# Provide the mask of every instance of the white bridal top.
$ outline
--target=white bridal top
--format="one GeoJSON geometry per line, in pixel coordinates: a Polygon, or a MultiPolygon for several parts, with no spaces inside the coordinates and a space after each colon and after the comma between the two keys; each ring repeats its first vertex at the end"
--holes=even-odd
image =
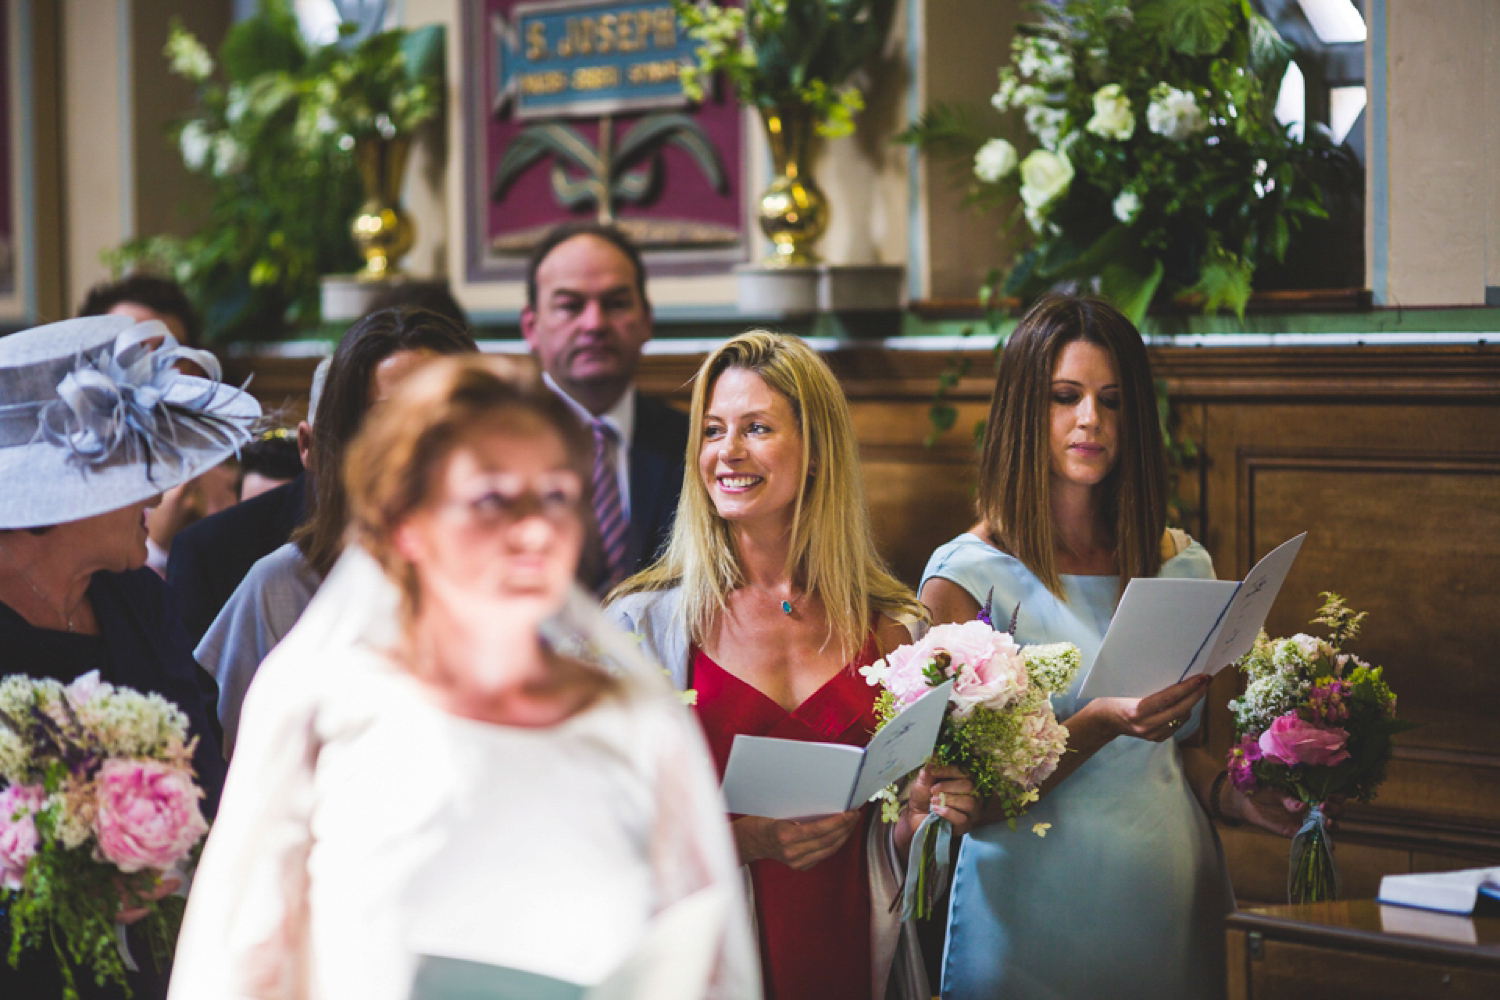
{"type": "Polygon", "coordinates": [[[370,585],[368,555],[360,587],[332,586],[345,565],[338,566],[302,621],[264,664],[248,697],[223,802],[195,878],[172,977],[172,1000],[252,997],[405,1000],[423,955],[508,967],[581,984],[598,984],[642,949],[657,914],[707,888],[721,890],[729,901],[697,948],[703,972],[691,996],[759,996],[759,983],[738,870],[707,752],[690,716],[660,678],[624,673],[617,691],[559,725],[538,730],[494,725],[454,717],[431,704],[402,669],[339,616],[313,613],[329,598],[356,596],[370,585]]]}

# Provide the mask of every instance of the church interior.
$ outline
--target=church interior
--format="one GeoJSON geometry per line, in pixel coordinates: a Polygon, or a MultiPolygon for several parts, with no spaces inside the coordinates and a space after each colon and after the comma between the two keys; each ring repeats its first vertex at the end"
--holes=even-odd
{"type": "MultiPolygon", "coordinates": [[[[1269,637],[1309,633],[1327,591],[1369,616],[1349,651],[1383,669],[1401,721],[1377,794],[1344,801],[1335,821],[1336,901],[1289,902],[1287,838],[1209,811],[1235,904],[1210,932],[1225,943],[1225,995],[1232,998],[1500,996],[1500,919],[1380,905],[1383,879],[1500,866],[1500,187],[1500,2],[1468,0],[759,0],[716,7],[655,0],[0,0],[0,327],[6,334],[75,316],[90,288],[141,271],[176,280],[202,317],[201,345],[294,437],[318,368],[348,327],[389,292],[456,302],[482,352],[533,366],[527,257],[560,222],[614,225],[641,249],[650,333],[632,383],[640,394],[691,412],[695,374],[726,340],[752,328],[796,335],[827,363],[847,400],[874,546],[900,584],[919,593],[932,552],[974,524],[984,435],[1003,346],[1044,293],[1101,294],[1135,324],[1145,342],[1166,451],[1167,523],[1203,546],[1219,581],[1243,581],[1286,540],[1306,534],[1263,624],[1269,637]],[[799,45],[798,18],[832,20],[815,100],[777,104],[763,87],[770,57],[711,35],[756,8],[799,45]],[[337,82],[345,64],[375,82],[406,74],[409,87],[366,133],[340,131],[362,94],[337,82]]],[[[1245,675],[1232,668],[1216,674],[1185,746],[1234,761],[1245,675]]],[[[947,897],[921,930],[933,996],[982,996],[942,985],[947,897]]]]}

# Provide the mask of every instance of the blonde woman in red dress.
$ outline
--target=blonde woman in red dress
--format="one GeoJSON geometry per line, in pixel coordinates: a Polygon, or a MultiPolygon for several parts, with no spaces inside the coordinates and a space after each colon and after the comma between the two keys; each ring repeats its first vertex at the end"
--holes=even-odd
{"type": "MultiPolygon", "coordinates": [[[[886,571],[871,541],[849,408],[834,376],[817,354],[795,337],[754,330],[728,341],[704,362],[694,388],[683,497],[670,542],[656,564],[616,588],[609,610],[668,669],[678,687],[697,691],[696,708],[722,776],[736,734],[865,745],[875,727],[874,690],[856,670],[911,639],[910,628],[923,626],[927,614],[911,592],[886,571]]],[[[731,818],[736,847],[750,877],[767,996],[827,1000],[931,996],[915,937],[889,910],[901,883],[911,836],[930,809],[946,817],[962,835],[977,809],[970,782],[954,769],[928,768],[912,784],[898,823],[884,824],[873,806],[803,822],[744,816],[731,818]]]]}

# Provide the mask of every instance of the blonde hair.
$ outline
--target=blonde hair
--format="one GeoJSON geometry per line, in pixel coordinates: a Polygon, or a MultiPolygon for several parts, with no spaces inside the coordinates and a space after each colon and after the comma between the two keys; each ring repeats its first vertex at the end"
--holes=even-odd
{"type": "Polygon", "coordinates": [[[848,657],[858,651],[869,632],[871,612],[926,619],[928,614],[909,589],[891,575],[876,550],[870,530],[852,421],[843,391],[826,363],[798,337],[754,329],[729,340],[706,358],[695,379],[691,405],[690,432],[681,500],[668,547],[653,565],[623,582],[609,596],[609,600],[635,592],[662,590],[681,586],[684,612],[693,642],[703,642],[717,615],[728,609],[728,595],[745,582],[729,523],[720,517],[696,464],[703,445],[705,409],[718,378],[730,368],[753,372],[791,404],[803,442],[802,465],[804,487],[795,500],[787,569],[795,583],[824,602],[831,634],[848,657]]]}
{"type": "Polygon", "coordinates": [[[544,386],[536,376],[504,358],[462,355],[430,361],[403,381],[388,400],[374,410],[349,448],[343,475],[350,504],[351,534],[375,557],[403,593],[403,611],[409,616],[416,611],[420,594],[415,568],[398,552],[393,539],[399,525],[432,497],[436,478],[450,454],[480,422],[505,413],[533,415],[563,439],[570,466],[586,486],[579,517],[587,523],[590,502],[586,492],[592,470],[592,440],[566,403],[544,386]]]}

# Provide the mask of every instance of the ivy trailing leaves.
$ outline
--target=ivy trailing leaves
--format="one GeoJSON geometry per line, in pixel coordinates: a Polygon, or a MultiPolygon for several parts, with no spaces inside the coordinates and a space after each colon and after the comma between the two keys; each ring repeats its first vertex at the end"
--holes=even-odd
{"type": "Polygon", "coordinates": [[[1258,267],[1283,260],[1290,242],[1306,221],[1327,217],[1319,182],[1358,185],[1359,167],[1351,152],[1314,128],[1306,142],[1295,141],[1274,117],[1274,103],[1292,50],[1248,0],[1065,0],[1032,5],[1037,20],[1021,25],[991,103],[1000,113],[1018,117],[1032,150],[1023,158],[1011,141],[988,133],[975,113],[955,106],[933,106],[902,137],[938,155],[972,164],[968,200],[982,207],[1014,205],[1006,227],[1023,232],[1023,248],[1004,276],[1000,294],[1027,300],[1058,285],[1096,289],[1139,325],[1152,302],[1164,297],[1243,315],[1258,267]]]}

